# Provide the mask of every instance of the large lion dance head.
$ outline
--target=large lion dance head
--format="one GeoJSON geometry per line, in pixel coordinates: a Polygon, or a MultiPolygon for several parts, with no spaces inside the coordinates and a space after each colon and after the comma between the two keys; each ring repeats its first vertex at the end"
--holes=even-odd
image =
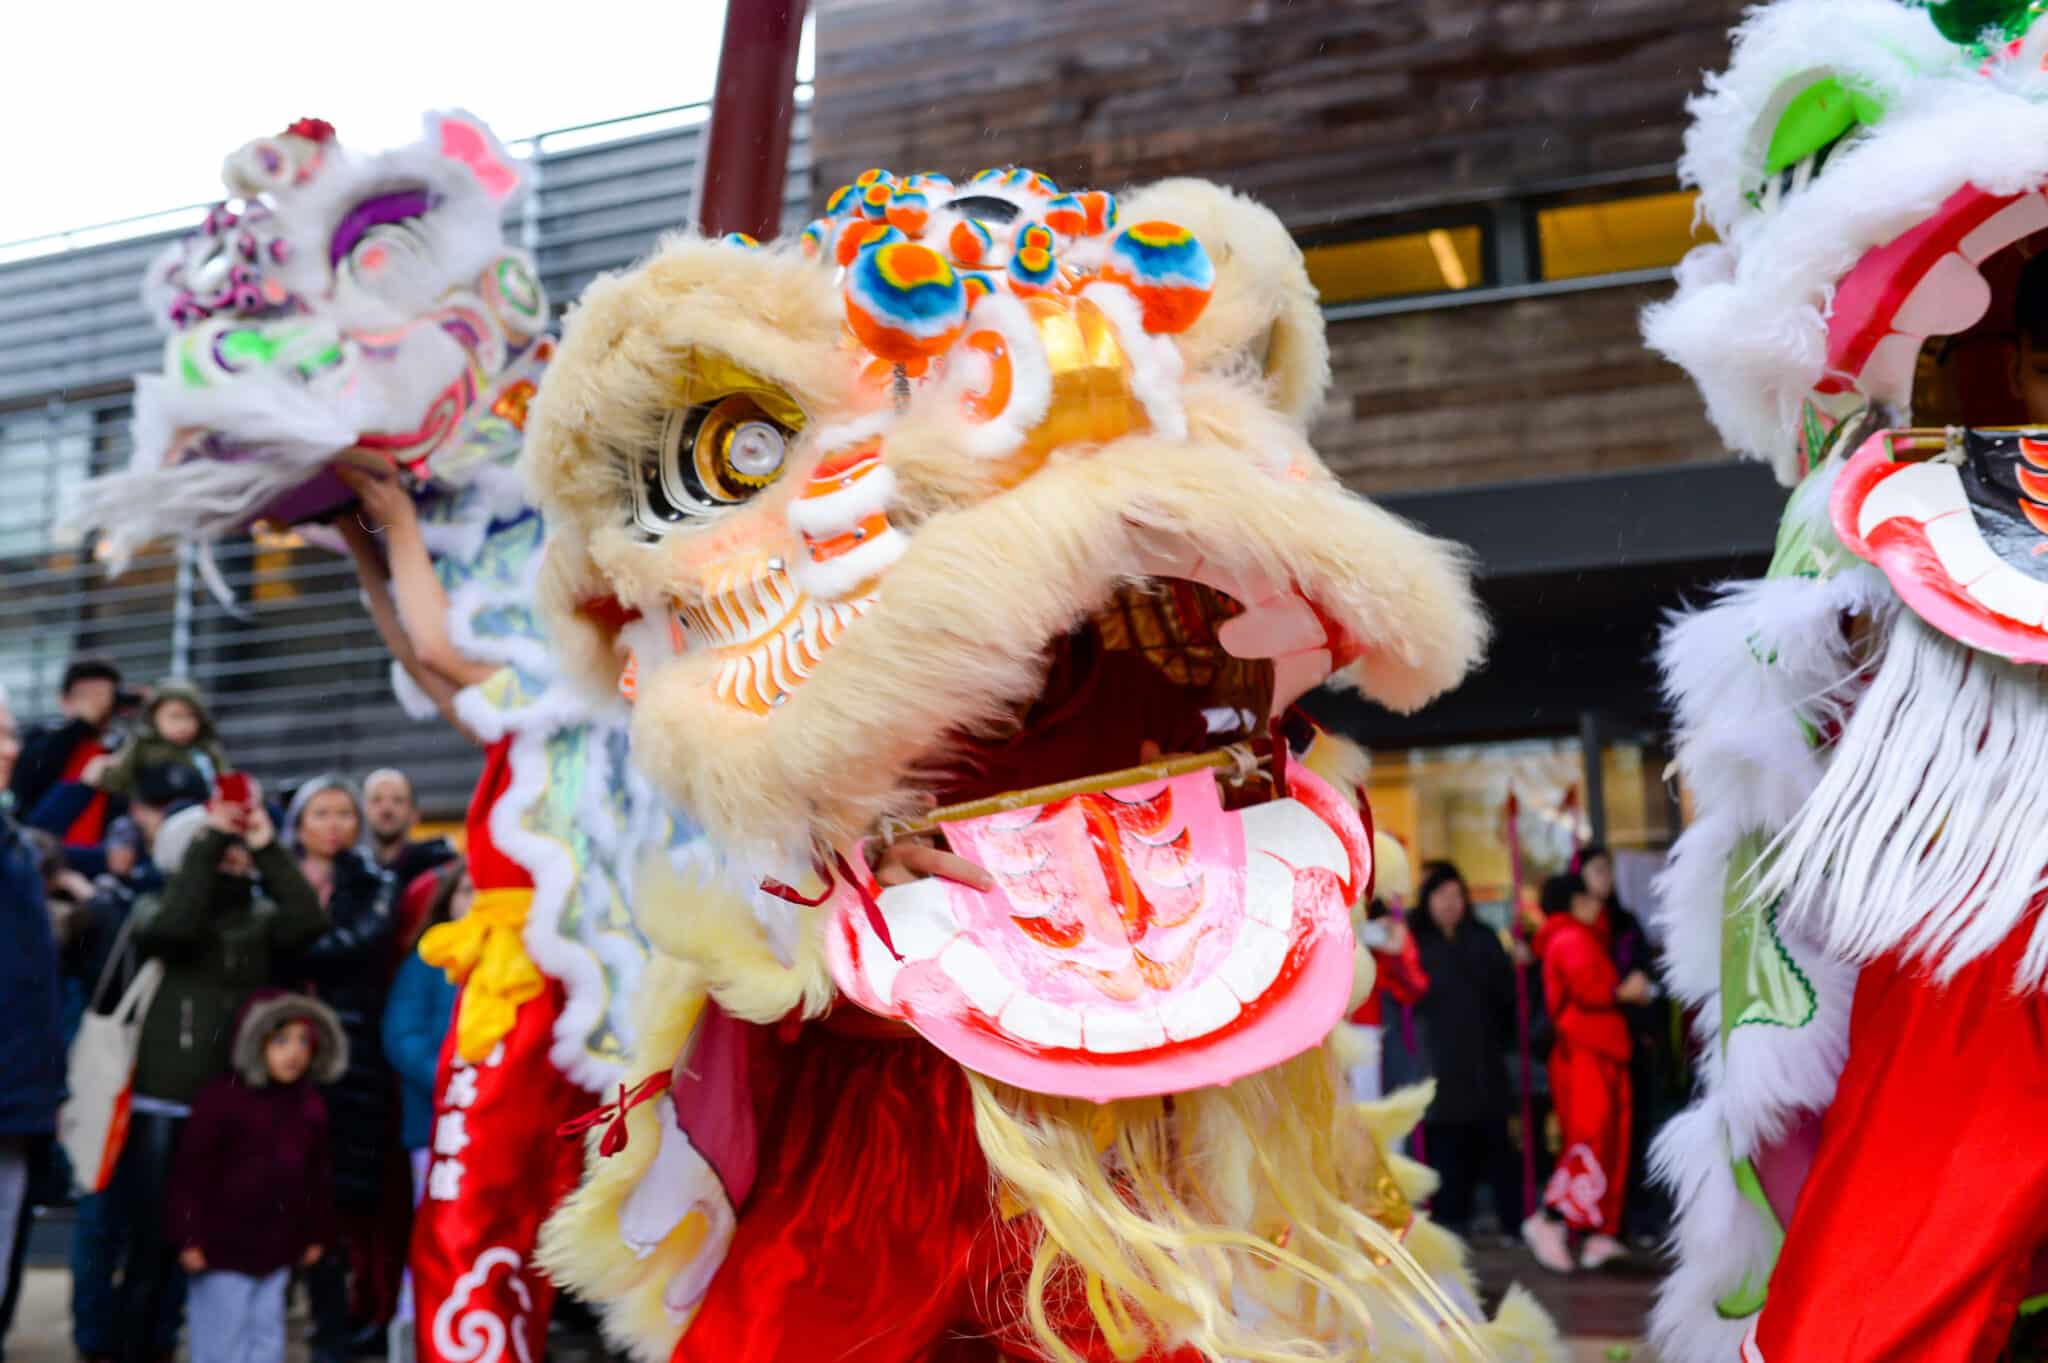
{"type": "Polygon", "coordinates": [[[1323,325],[1297,249],[1269,211],[1210,184],[1171,180],[1114,200],[1011,168],[967,181],[867,172],[798,237],[772,244],[678,236],[633,271],[597,281],[572,312],[534,415],[527,471],[551,529],[542,605],[585,676],[632,697],[634,758],[720,845],[794,901],[801,933],[846,1000],[912,1027],[972,1073],[983,1149],[1005,1186],[1047,1229],[1036,1295],[1061,1268],[1083,1269],[1127,1331],[1260,1359],[1355,1357],[1369,1303],[1399,1305],[1429,1338],[1472,1337],[1387,1232],[1341,1196],[1327,1058],[1316,1049],[1345,1010],[1354,978],[1349,906],[1371,881],[1371,837],[1351,799],[1305,766],[1297,699],[1334,678],[1404,712],[1458,683],[1486,639],[1461,555],[1343,489],[1305,434],[1329,379],[1323,325]],[[989,891],[931,878],[884,888],[869,868],[881,847],[935,836],[993,873],[989,891]],[[1173,1156],[1196,1136],[1237,1157],[1227,1175],[1173,1156]],[[1230,1301],[1276,1272],[1294,1288],[1247,1312],[1230,1301]]]}

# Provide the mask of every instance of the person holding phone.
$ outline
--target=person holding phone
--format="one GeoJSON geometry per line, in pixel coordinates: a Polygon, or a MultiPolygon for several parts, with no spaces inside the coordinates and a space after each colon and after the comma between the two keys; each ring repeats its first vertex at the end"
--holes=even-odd
{"type": "Polygon", "coordinates": [[[156,833],[155,858],[169,873],[163,889],[136,902],[132,936],[141,957],[164,962],[164,978],[143,1020],[135,1077],[130,1132],[113,1179],[125,1187],[138,1218],[131,1228],[118,1319],[127,1328],[119,1353],[131,1363],[157,1363],[174,1352],[183,1281],[162,1219],[167,1182],[178,1139],[200,1087],[229,1070],[237,1016],[250,995],[271,983],[276,958],[308,947],[328,926],[318,895],[281,844],[255,782],[229,784],[227,793],[247,796],[237,803],[217,797],[167,817],[156,833]]]}

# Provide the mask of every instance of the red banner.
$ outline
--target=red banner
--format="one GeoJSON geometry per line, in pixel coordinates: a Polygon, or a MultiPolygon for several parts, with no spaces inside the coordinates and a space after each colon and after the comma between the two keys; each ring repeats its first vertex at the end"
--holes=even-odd
{"type": "Polygon", "coordinates": [[[548,1059],[553,1027],[563,1001],[561,986],[550,980],[546,993],[519,1006],[513,1029],[483,1062],[471,1066],[458,1053],[456,1029],[451,1026],[441,1056],[426,1190],[415,1217],[410,1256],[416,1299],[417,1360],[421,1363],[535,1363],[543,1358],[554,1289],[532,1261],[542,1223],[580,1177],[581,1144],[557,1138],[556,1128],[591,1107],[593,1099],[563,1076],[548,1059]]]}

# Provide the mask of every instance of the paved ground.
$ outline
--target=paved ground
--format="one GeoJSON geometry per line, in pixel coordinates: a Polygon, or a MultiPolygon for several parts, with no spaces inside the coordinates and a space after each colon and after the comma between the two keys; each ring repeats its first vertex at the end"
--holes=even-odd
{"type": "MultiPolygon", "coordinates": [[[[1536,1266],[1520,1248],[1495,1245],[1477,1249],[1476,1264],[1489,1298],[1497,1297],[1509,1282],[1519,1282],[1536,1294],[1571,1339],[1573,1363],[1656,1363],[1654,1354],[1641,1341],[1641,1330],[1660,1265],[1643,1263],[1631,1269],[1563,1279],[1548,1274],[1536,1266]]],[[[6,1342],[6,1363],[75,1363],[69,1340],[69,1274],[60,1267],[33,1267],[30,1274],[13,1333],[6,1342]]],[[[564,1339],[550,1351],[554,1363],[601,1363],[602,1354],[586,1339],[564,1339]]],[[[300,1328],[294,1329],[289,1363],[305,1363],[302,1301],[294,1312],[301,1317],[300,1328]]]]}
{"type": "Polygon", "coordinates": [[[1666,1265],[1652,1260],[1635,1261],[1594,1274],[1559,1277],[1540,1268],[1518,1244],[1508,1248],[1492,1237],[1494,1243],[1475,1246],[1474,1262],[1489,1302],[1496,1300],[1510,1283],[1518,1283],[1536,1295],[1572,1343],[1573,1363],[1656,1363],[1656,1354],[1643,1341],[1643,1332],[1655,1286],[1666,1265]]]}

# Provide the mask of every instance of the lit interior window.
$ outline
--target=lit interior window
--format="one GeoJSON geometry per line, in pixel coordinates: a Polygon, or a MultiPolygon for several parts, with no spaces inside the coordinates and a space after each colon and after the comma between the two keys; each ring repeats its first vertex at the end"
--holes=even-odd
{"type": "Polygon", "coordinates": [[[1543,208],[1537,214],[1543,279],[1569,279],[1674,265],[1692,246],[1711,239],[1710,228],[1694,225],[1694,193],[1685,191],[1543,208]]]}
{"type": "Polygon", "coordinates": [[[1476,226],[1454,226],[1307,248],[1305,254],[1308,272],[1324,305],[1402,296],[1464,290],[1484,283],[1482,230],[1476,226]]]}

